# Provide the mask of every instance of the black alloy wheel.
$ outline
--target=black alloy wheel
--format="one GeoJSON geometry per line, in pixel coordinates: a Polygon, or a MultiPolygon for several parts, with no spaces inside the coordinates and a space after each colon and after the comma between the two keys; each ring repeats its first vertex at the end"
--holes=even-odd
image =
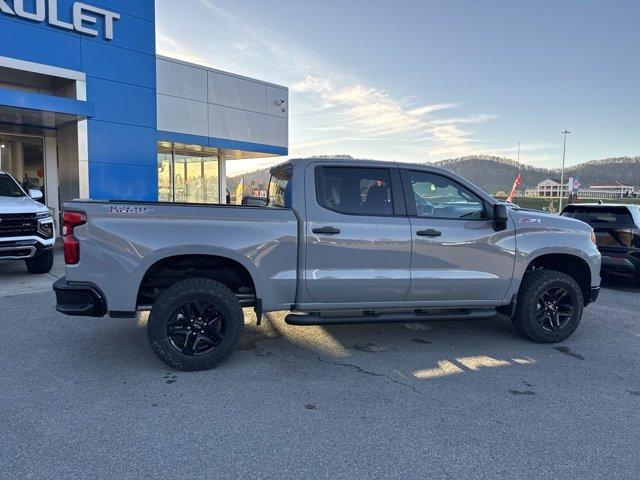
{"type": "Polygon", "coordinates": [[[562,330],[570,321],[574,312],[574,307],[572,298],[564,288],[560,287],[551,287],[543,292],[539,297],[536,308],[536,318],[540,326],[547,331],[554,332],[562,330]]]}
{"type": "Polygon", "coordinates": [[[225,318],[221,310],[214,304],[201,300],[192,300],[182,305],[175,310],[167,323],[167,335],[173,347],[184,355],[193,356],[206,355],[218,347],[224,338],[226,326],[225,318]]]}

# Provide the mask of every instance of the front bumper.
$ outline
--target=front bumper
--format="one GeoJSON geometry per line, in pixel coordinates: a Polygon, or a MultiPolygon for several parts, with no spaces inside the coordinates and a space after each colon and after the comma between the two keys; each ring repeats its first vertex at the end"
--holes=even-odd
{"type": "Polygon", "coordinates": [[[4,239],[0,241],[0,260],[24,260],[36,257],[45,251],[53,248],[55,242],[44,243],[38,240],[27,239],[15,240],[10,240],[4,239]]]}
{"type": "Polygon", "coordinates": [[[88,283],[70,282],[66,280],[66,277],[62,277],[52,285],[57,298],[56,310],[67,315],[78,316],[103,317],[107,312],[106,300],[103,295],[95,285],[88,283]]]}

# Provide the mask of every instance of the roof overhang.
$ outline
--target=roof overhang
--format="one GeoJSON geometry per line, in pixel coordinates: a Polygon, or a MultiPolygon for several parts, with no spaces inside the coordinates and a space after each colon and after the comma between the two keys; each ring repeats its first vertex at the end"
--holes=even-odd
{"type": "Polygon", "coordinates": [[[48,128],[54,128],[67,123],[95,116],[95,107],[93,103],[85,101],[6,89],[0,89],[0,123],[14,125],[21,125],[48,128]]]}

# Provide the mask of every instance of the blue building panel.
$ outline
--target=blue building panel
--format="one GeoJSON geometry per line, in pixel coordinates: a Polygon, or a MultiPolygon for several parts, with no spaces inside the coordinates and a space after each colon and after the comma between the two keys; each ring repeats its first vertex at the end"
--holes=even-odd
{"type": "Polygon", "coordinates": [[[154,55],[145,54],[124,49],[111,47],[107,44],[89,41],[82,44],[82,69],[88,76],[156,89],[156,60],[154,55]]]}
{"type": "MultiPolygon", "coordinates": [[[[104,9],[122,14],[134,16],[151,22],[155,22],[155,7],[154,3],[147,0],[94,0],[84,1],[82,2],[104,9]]],[[[73,5],[77,0],[58,0],[59,16],[61,20],[69,21],[71,9],[73,5]]]]}
{"type": "MultiPolygon", "coordinates": [[[[90,119],[88,123],[89,149],[89,163],[117,164],[122,165],[156,166],[157,160],[157,132],[155,128],[141,127],[131,125],[121,124],[90,119]]],[[[128,179],[123,177],[121,181],[126,183],[128,179]]],[[[158,188],[156,184],[154,191],[158,188]]],[[[93,190],[94,185],[90,185],[93,190]]]]}
{"type": "Polygon", "coordinates": [[[129,200],[156,201],[158,185],[157,174],[157,166],[126,165],[113,163],[107,163],[89,162],[89,182],[91,186],[91,198],[98,200],[129,200]]]}
{"type": "Polygon", "coordinates": [[[80,39],[78,35],[61,30],[50,28],[44,28],[35,23],[19,20],[13,20],[13,17],[0,16],[0,55],[7,57],[79,71],[82,71],[81,50],[80,39]]]}
{"type": "Polygon", "coordinates": [[[88,98],[94,99],[95,107],[94,117],[99,120],[152,128],[156,129],[156,116],[148,113],[156,111],[156,94],[154,89],[94,78],[89,78],[87,84],[87,94],[88,98]]]}
{"type": "MultiPolygon", "coordinates": [[[[110,47],[118,47],[134,51],[151,55],[155,55],[155,23],[128,15],[121,15],[120,19],[114,22],[114,36],[112,40],[105,39],[104,34],[104,22],[98,22],[94,27],[100,32],[97,37],[83,35],[81,38],[83,43],[83,48],[85,43],[98,43],[106,45],[110,47]]],[[[113,10],[118,13],[118,8],[113,10]]]]}

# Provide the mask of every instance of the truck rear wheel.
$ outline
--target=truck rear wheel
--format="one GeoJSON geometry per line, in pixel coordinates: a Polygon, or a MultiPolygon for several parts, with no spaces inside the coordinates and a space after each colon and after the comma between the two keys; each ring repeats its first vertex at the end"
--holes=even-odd
{"type": "Polygon", "coordinates": [[[571,277],[561,272],[550,270],[542,269],[530,272],[525,275],[519,290],[516,311],[512,321],[517,332],[535,342],[540,343],[554,343],[562,341],[569,337],[576,329],[581,321],[584,304],[582,292],[576,281],[571,277]]]}
{"type": "Polygon", "coordinates": [[[49,249],[32,258],[25,260],[25,263],[28,271],[33,274],[43,274],[48,273],[51,271],[54,261],[54,254],[53,249],[49,249]]]}
{"type": "Polygon", "coordinates": [[[154,351],[163,362],[175,369],[189,371],[213,369],[233,353],[244,326],[243,312],[239,302],[231,290],[219,282],[207,279],[187,279],[176,283],[163,291],[157,299],[150,314],[148,324],[148,337],[154,351]]]}

